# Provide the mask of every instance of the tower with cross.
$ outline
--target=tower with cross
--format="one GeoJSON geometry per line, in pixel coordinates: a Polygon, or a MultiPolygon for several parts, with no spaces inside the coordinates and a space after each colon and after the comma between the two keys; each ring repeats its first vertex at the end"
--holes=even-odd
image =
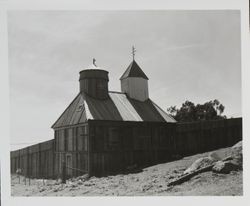
{"type": "Polygon", "coordinates": [[[127,94],[129,98],[135,99],[139,101],[145,101],[149,98],[148,87],[148,78],[142,70],[135,60],[135,56],[136,50],[134,46],[132,46],[132,52],[131,52],[133,60],[132,61],[126,70],[123,74],[120,79],[121,83],[121,91],[127,94]]]}

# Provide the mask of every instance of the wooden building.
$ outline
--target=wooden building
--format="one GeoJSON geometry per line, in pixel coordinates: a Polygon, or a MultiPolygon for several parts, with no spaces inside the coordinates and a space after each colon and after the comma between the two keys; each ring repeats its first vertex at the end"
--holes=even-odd
{"type": "Polygon", "coordinates": [[[109,79],[107,71],[100,68],[94,64],[80,72],[79,85],[80,90],[78,94],[52,126],[54,130],[54,139],[49,141],[11,152],[11,172],[14,173],[20,167],[24,176],[40,178],[56,178],[61,176],[64,163],[66,163],[66,171],[67,177],[77,176],[85,174],[100,176],[128,171],[131,167],[143,167],[171,160],[178,155],[188,155],[211,150],[232,145],[242,139],[242,118],[234,119],[185,123],[180,124],[178,123],[149,98],[148,85],[148,78],[144,73],[137,63],[133,60],[121,77],[121,92],[115,92],[109,91],[108,86],[109,79]]]}
{"type": "Polygon", "coordinates": [[[167,158],[167,155],[160,155],[171,152],[169,141],[173,138],[174,119],[166,113],[149,98],[148,91],[148,78],[134,60],[121,77],[121,88],[122,92],[112,92],[108,90],[108,83],[109,81],[108,72],[94,65],[80,72],[80,89],[79,93],[55,123],[51,126],[55,131],[56,173],[60,174],[62,169],[62,162],[66,162],[68,176],[74,176],[83,173],[88,173],[91,175],[101,175],[113,173],[124,170],[128,167],[135,165],[139,166],[152,164],[161,160],[164,161],[163,156],[167,158]]]}

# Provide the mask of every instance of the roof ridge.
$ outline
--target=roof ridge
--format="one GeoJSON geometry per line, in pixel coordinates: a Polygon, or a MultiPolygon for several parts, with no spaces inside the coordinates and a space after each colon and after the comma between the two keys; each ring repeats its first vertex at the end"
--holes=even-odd
{"type": "MultiPolygon", "coordinates": [[[[150,99],[149,99],[153,104],[154,106],[155,104],[155,108],[156,107],[166,115],[171,119],[176,122],[176,120],[164,110],[152,100],[150,99]]],[[[165,119],[164,116],[163,118],[165,119]]]]}

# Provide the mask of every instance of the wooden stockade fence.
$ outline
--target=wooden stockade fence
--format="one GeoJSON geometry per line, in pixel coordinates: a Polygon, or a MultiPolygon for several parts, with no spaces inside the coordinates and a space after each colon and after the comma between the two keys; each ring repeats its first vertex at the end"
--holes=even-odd
{"type": "Polygon", "coordinates": [[[236,143],[242,139],[242,118],[231,118],[233,119],[204,121],[188,123],[180,123],[176,124],[176,128],[175,143],[177,146],[176,150],[179,154],[183,155],[187,155],[209,151],[224,147],[231,146],[236,143]]]}
{"type": "Polygon", "coordinates": [[[54,177],[54,165],[55,161],[54,154],[54,140],[50,140],[45,142],[37,144],[18,150],[11,152],[11,173],[15,174],[18,169],[21,171],[21,175],[23,175],[30,178],[45,178],[49,179],[54,177]]]}
{"type": "MultiPolygon", "coordinates": [[[[164,149],[160,149],[160,147],[155,147],[153,143],[155,137],[154,133],[156,129],[155,127],[148,125],[149,129],[149,141],[147,138],[148,146],[143,150],[136,149],[135,141],[129,140],[131,149],[129,150],[133,163],[140,166],[141,160],[144,160],[148,165],[152,165],[178,157],[214,150],[220,148],[231,146],[242,139],[242,118],[233,118],[233,119],[205,121],[186,123],[174,123],[161,125],[166,131],[170,128],[172,132],[166,133],[168,132],[163,133],[167,147],[164,149]]],[[[18,169],[20,169],[23,175],[30,178],[44,178],[49,179],[61,177],[62,173],[55,165],[63,165],[58,161],[61,161],[55,148],[55,139],[34,145],[18,150],[11,152],[11,173],[15,174],[18,169]]],[[[100,150],[97,146],[96,150],[89,149],[85,158],[87,158],[89,173],[96,174],[95,170],[102,169],[110,166],[97,163],[96,161],[103,162],[106,157],[109,157],[109,165],[121,165],[121,168],[126,168],[123,161],[117,162],[116,159],[125,159],[127,154],[125,154],[127,150],[123,149],[119,151],[124,151],[124,154],[120,152],[119,155],[116,151],[100,150]],[[113,158],[114,154],[116,154],[117,158],[113,158]],[[111,161],[115,159],[115,163],[111,161]]],[[[75,170],[80,170],[72,174],[79,175],[79,171],[83,169],[79,168],[68,166],[75,170]]],[[[122,131],[119,130],[126,139],[131,139],[124,134],[124,127],[122,131]]],[[[72,162],[77,162],[72,155],[72,162]]],[[[103,175],[102,170],[100,170],[99,175],[103,175]]],[[[95,141],[89,140],[95,144],[97,143],[95,141]]],[[[136,127],[139,125],[135,123],[136,127]]],[[[89,148],[95,147],[93,145],[89,148]]],[[[161,131],[160,129],[157,134],[161,131]]]]}

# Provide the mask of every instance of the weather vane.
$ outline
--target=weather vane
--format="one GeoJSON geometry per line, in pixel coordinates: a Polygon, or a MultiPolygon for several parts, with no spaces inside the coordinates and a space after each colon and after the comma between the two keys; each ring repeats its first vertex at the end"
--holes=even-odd
{"type": "Polygon", "coordinates": [[[96,59],[94,57],[93,59],[93,65],[97,67],[96,63],[96,59]]]}
{"type": "Polygon", "coordinates": [[[134,60],[136,50],[134,46],[132,46],[132,52],[133,62],[134,60]]]}

